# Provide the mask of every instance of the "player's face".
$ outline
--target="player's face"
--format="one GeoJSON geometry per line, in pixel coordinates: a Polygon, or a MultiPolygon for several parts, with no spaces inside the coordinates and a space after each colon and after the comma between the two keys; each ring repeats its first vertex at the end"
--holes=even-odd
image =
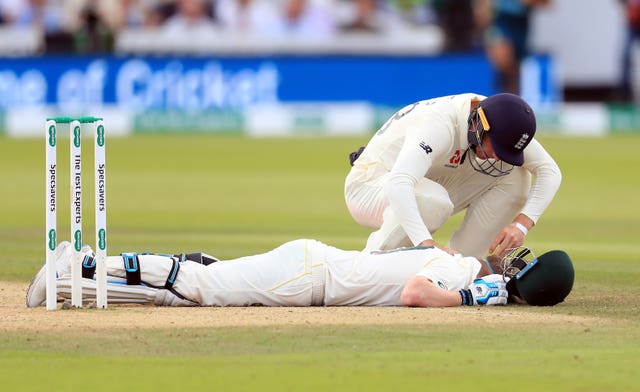
{"type": "Polygon", "coordinates": [[[481,147],[479,146],[474,146],[474,151],[477,157],[481,159],[493,159],[496,161],[500,161],[500,158],[496,155],[494,150],[490,139],[485,132],[482,139],[482,143],[481,147]]]}

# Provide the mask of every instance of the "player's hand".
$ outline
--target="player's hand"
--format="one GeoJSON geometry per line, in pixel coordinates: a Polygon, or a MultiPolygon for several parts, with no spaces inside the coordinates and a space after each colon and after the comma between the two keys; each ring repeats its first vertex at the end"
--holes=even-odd
{"type": "Polygon", "coordinates": [[[500,257],[503,257],[508,249],[514,248],[522,246],[525,240],[525,235],[513,222],[512,224],[505,226],[499,233],[489,249],[489,254],[494,254],[500,257]]]}
{"type": "Polygon", "coordinates": [[[503,305],[507,303],[508,293],[506,289],[506,284],[500,275],[494,274],[480,279],[476,279],[469,287],[473,300],[474,305],[485,305],[489,306],[496,305],[503,305]]]}
{"type": "Polygon", "coordinates": [[[423,246],[428,247],[430,246],[438,248],[450,254],[459,254],[461,253],[457,251],[439,244],[435,241],[432,239],[428,240],[426,240],[421,242],[418,246],[423,246]]]}

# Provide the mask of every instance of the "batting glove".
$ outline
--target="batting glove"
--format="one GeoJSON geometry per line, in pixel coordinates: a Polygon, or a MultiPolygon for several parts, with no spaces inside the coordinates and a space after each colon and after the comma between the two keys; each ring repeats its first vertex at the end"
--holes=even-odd
{"type": "Polygon", "coordinates": [[[485,305],[489,306],[494,305],[503,305],[507,303],[508,293],[506,289],[506,285],[500,274],[500,280],[495,279],[490,275],[488,280],[484,279],[488,277],[477,279],[466,289],[460,290],[462,301],[461,305],[485,305]]]}
{"type": "Polygon", "coordinates": [[[501,274],[489,274],[491,275],[486,275],[480,278],[482,280],[491,283],[508,283],[510,279],[509,277],[504,276],[501,274]]]}

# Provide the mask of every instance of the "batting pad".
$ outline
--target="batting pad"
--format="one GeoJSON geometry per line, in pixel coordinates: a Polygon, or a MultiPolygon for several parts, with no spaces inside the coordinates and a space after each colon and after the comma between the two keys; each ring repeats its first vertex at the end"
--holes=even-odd
{"type": "MultiPolygon", "coordinates": [[[[178,297],[169,290],[152,288],[144,285],[126,285],[126,279],[110,276],[107,285],[107,298],[109,303],[120,304],[154,304],[160,306],[196,306],[196,303],[178,297]]],[[[92,279],[82,278],[82,291],[83,303],[89,303],[96,301],[96,281],[92,279]]],[[[71,299],[71,278],[57,278],[57,294],[61,297],[67,299],[71,299]]]]}
{"type": "MultiPolygon", "coordinates": [[[[110,279],[107,283],[107,297],[109,303],[130,303],[137,304],[154,303],[156,297],[156,293],[160,290],[141,285],[127,285],[125,279],[109,277],[110,279]]],[[[83,278],[82,281],[82,297],[84,303],[92,302],[96,301],[96,280],[83,278]]],[[[71,279],[67,278],[59,278],[57,281],[57,294],[66,299],[71,299],[71,279]]]]}

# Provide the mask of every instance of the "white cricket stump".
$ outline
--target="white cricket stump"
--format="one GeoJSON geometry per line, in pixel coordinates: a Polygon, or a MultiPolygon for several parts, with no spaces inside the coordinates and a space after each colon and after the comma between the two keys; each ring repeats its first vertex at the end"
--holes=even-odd
{"type": "Polygon", "coordinates": [[[56,267],[56,263],[55,259],[57,243],[57,197],[56,193],[57,187],[57,125],[55,120],[47,119],[45,127],[46,153],[46,223],[45,238],[46,260],[46,310],[55,310],[57,306],[56,267]]]}
{"type": "Polygon", "coordinates": [[[106,213],[106,174],[105,131],[103,119],[97,118],[95,121],[94,133],[95,159],[94,167],[95,171],[95,202],[96,262],[96,306],[99,308],[107,308],[107,273],[106,268],[107,246],[106,213]]]}
{"type": "Polygon", "coordinates": [[[83,305],[84,286],[88,285],[95,288],[96,307],[107,308],[107,275],[106,266],[107,244],[106,217],[106,175],[105,130],[103,118],[89,117],[72,118],[68,117],[53,117],[46,120],[45,129],[46,151],[46,234],[45,242],[46,252],[46,310],[56,310],[59,291],[56,263],[56,250],[58,242],[57,223],[57,184],[58,180],[57,161],[57,138],[60,125],[68,125],[70,138],[70,230],[72,249],[72,257],[70,261],[71,275],[67,292],[71,298],[71,305],[80,309],[83,305]],[[95,280],[82,278],[83,256],[81,252],[83,244],[82,193],[82,135],[94,134],[95,154],[94,168],[95,182],[95,237],[96,241],[95,280]]]}
{"type": "Polygon", "coordinates": [[[81,142],[82,136],[80,122],[77,120],[72,120],[70,124],[70,187],[71,209],[70,213],[71,227],[71,241],[73,250],[72,254],[71,267],[72,286],[71,301],[72,306],[80,308],[82,304],[82,260],[81,251],[83,242],[82,241],[82,165],[81,142]]]}

